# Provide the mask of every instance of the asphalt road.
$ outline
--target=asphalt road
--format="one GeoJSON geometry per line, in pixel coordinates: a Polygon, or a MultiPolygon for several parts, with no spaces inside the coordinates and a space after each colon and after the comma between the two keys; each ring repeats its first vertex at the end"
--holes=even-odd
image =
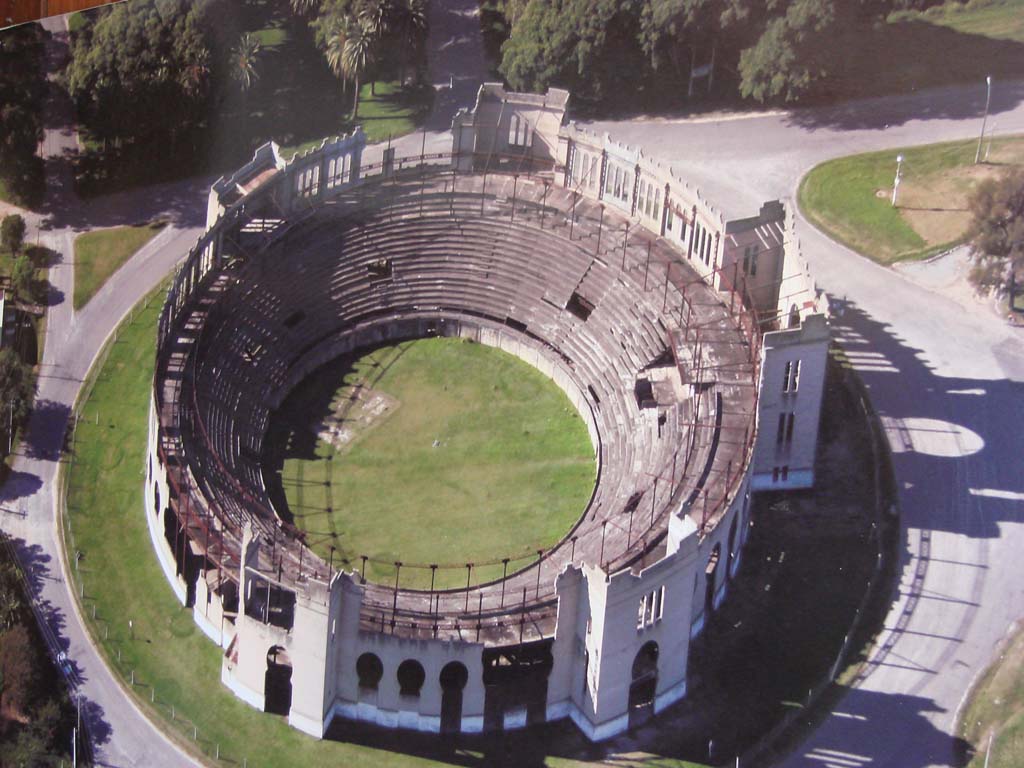
{"type": "MultiPolygon", "coordinates": [[[[953,734],[957,711],[972,680],[991,661],[996,644],[1024,611],[1024,475],[1021,471],[1020,432],[1024,419],[1024,334],[978,306],[966,306],[869,261],[835,243],[798,217],[797,233],[816,279],[837,301],[833,327],[870,390],[892,446],[902,514],[901,579],[882,633],[864,679],[842,699],[818,731],[782,764],[786,766],[909,768],[953,765],[958,745],[953,734]]],[[[978,136],[984,104],[984,84],[848,104],[834,109],[692,121],[662,119],[596,123],[592,126],[666,160],[717,203],[728,200],[729,214],[750,215],[766,199],[793,197],[801,175],[822,160],[855,152],[978,136]]],[[[999,133],[1024,132],[1024,83],[995,83],[991,116],[999,133]]]]}
{"type": "MultiPolygon", "coordinates": [[[[1019,456],[1024,346],[1020,335],[992,316],[965,307],[857,256],[800,222],[799,235],[816,277],[839,300],[834,326],[869,386],[894,448],[904,530],[902,578],[881,641],[864,680],[843,699],[821,728],[786,762],[786,766],[889,766],[905,768],[952,765],[954,742],[951,735],[956,709],[970,680],[989,662],[995,645],[1024,604],[1024,581],[1018,555],[1024,542],[1019,456]]],[[[3,496],[0,523],[17,540],[55,641],[73,660],[75,681],[84,698],[83,713],[96,735],[100,762],[113,766],[191,766],[191,761],[170,744],[140,714],[92,648],[62,576],[53,483],[67,415],[90,362],[122,315],[169,271],[199,232],[204,210],[203,180],[84,205],[73,197],[65,157],[77,144],[66,106],[56,101],[48,115],[43,154],[47,157],[48,203],[42,216],[29,216],[30,234],[61,256],[51,272],[53,290],[37,408],[3,496]],[[120,270],[81,313],[71,311],[73,237],[82,228],[139,220],[160,211],[173,223],[120,270]]],[[[765,199],[792,196],[801,174],[822,159],[864,150],[978,135],[984,88],[953,88],[797,113],[679,120],[663,119],[594,124],[667,160],[733,215],[749,215],[765,199]]],[[[992,112],[999,133],[1024,130],[1024,83],[995,83],[992,112]]],[[[452,52],[456,88],[439,102],[446,111],[470,93],[472,74],[452,52]]],[[[427,149],[446,146],[443,118],[428,126],[427,149]]],[[[474,55],[473,42],[458,28],[443,45],[474,55]]],[[[414,136],[406,138],[398,154],[419,150],[414,136]]],[[[59,38],[50,53],[61,55],[59,38]]]]}

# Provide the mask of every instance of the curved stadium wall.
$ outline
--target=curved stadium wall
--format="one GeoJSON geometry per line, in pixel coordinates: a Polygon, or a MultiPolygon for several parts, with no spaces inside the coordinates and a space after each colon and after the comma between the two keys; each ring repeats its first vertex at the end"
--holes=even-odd
{"type": "Polygon", "coordinates": [[[564,121],[565,94],[515,95],[484,85],[474,110],[456,116],[452,153],[364,162],[365,137],[358,131],[284,162],[272,143],[260,148],[251,163],[211,187],[207,230],[183,262],[170,289],[160,322],[150,426],[146,513],[155,550],[169,582],[205,633],[223,648],[222,682],[254,707],[287,715],[291,724],[319,738],[335,715],[395,727],[447,733],[498,730],[570,716],[590,739],[604,739],[651,716],[686,694],[689,643],[724,597],[746,538],[762,392],[779,399],[762,372],[801,354],[801,426],[787,452],[813,454],[824,362],[820,295],[802,266],[787,273],[782,212],[767,205],[757,218],[728,222],[666,167],[564,121]],[[364,579],[368,559],[327,563],[305,546],[303,533],[277,515],[264,487],[260,458],[269,415],[307,374],[339,355],[382,342],[436,335],[467,338],[504,349],[537,367],[565,391],[587,424],[598,462],[598,479],[590,503],[560,542],[546,551],[511,549],[496,562],[435,564],[467,573],[464,589],[424,589],[425,564],[389,563],[393,579],[364,579]],[[751,231],[788,292],[765,290],[740,260],[751,231]]]}

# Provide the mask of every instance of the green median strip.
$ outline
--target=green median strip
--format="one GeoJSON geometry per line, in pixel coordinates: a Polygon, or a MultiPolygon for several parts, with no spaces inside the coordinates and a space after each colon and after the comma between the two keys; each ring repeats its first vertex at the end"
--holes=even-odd
{"type": "Polygon", "coordinates": [[[165,222],[159,221],[141,225],[117,227],[91,232],[77,236],[74,245],[74,290],[73,305],[76,310],[83,308],[114,273],[143,246],[153,238],[165,226],[165,222]]]}

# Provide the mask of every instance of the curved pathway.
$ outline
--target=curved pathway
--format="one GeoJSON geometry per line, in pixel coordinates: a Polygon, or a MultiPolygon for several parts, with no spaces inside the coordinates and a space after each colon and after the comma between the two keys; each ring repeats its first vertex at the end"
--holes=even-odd
{"type": "MultiPolygon", "coordinates": [[[[1020,468],[1021,429],[1024,424],[1024,335],[976,304],[962,305],[836,244],[797,215],[797,234],[819,284],[837,300],[833,328],[868,387],[893,449],[902,516],[900,579],[881,637],[860,682],[846,694],[820,728],[783,763],[787,766],[906,768],[955,765],[962,744],[953,737],[957,711],[973,678],[990,662],[996,645],[1024,610],[1024,480],[1020,468]]],[[[746,215],[767,198],[794,198],[800,177],[820,161],[857,152],[978,136],[985,96],[983,84],[851,103],[837,108],[675,121],[664,119],[598,123],[592,126],[668,160],[715,201],[732,200],[728,214],[746,215]]],[[[1024,132],[1024,82],[994,85],[992,112],[1001,133],[1024,132]]]]}

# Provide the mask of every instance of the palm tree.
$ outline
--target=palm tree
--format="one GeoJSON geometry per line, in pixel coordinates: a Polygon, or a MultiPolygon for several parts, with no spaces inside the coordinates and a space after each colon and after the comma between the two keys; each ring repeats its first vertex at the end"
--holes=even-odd
{"type": "Polygon", "coordinates": [[[342,80],[343,94],[347,93],[348,74],[344,67],[343,56],[345,44],[348,36],[346,24],[338,24],[334,29],[326,42],[325,55],[328,65],[334,75],[342,80]]]}
{"type": "Polygon", "coordinates": [[[238,81],[243,91],[248,91],[259,78],[257,66],[262,50],[262,45],[260,39],[252,33],[247,32],[242,34],[237,45],[231,52],[232,72],[234,79],[238,81]]]}
{"type": "Polygon", "coordinates": [[[319,9],[320,4],[320,0],[290,0],[290,5],[293,12],[296,16],[305,17],[310,15],[315,11],[319,9]]]}
{"type": "Polygon", "coordinates": [[[393,26],[402,49],[400,81],[404,86],[405,74],[405,68],[408,58],[420,49],[426,36],[428,28],[426,5],[425,0],[396,0],[394,7],[395,20],[393,26]]]}
{"type": "MultiPolygon", "coordinates": [[[[355,92],[352,115],[351,119],[355,120],[358,114],[360,79],[372,66],[374,59],[376,39],[370,30],[362,23],[354,24],[347,32],[341,53],[341,68],[344,74],[353,79],[355,92]]],[[[371,93],[374,93],[374,83],[371,79],[371,93]]]]}
{"type": "Polygon", "coordinates": [[[393,24],[396,6],[394,0],[373,0],[365,6],[359,15],[359,22],[375,37],[379,39],[389,32],[393,24]]]}

